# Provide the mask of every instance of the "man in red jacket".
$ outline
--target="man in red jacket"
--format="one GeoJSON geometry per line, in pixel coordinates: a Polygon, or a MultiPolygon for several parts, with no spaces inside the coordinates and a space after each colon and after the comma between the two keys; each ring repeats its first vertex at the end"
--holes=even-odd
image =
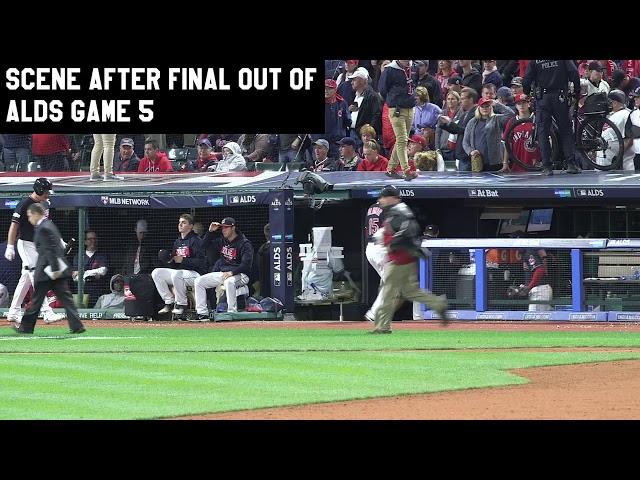
{"type": "Polygon", "coordinates": [[[63,134],[32,134],[32,154],[39,163],[42,172],[63,171],[69,171],[68,157],[70,153],[70,143],[68,137],[63,134]]]}
{"type": "Polygon", "coordinates": [[[164,152],[159,151],[159,147],[158,142],[154,139],[146,139],[144,147],[144,156],[139,165],[138,169],[138,173],[151,173],[172,172],[173,169],[172,165],[167,156],[164,152]]]}

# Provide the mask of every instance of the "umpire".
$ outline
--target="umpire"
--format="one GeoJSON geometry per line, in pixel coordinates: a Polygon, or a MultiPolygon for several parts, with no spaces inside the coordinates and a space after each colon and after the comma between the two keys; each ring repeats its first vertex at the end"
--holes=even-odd
{"type": "Polygon", "coordinates": [[[535,95],[538,120],[540,150],[543,163],[542,174],[548,176],[553,175],[553,167],[551,157],[551,149],[549,137],[553,116],[556,120],[559,132],[559,142],[562,146],[562,150],[567,163],[567,173],[575,174],[582,173],[575,165],[575,148],[569,111],[569,95],[568,88],[569,82],[573,83],[575,96],[580,95],[580,77],[576,66],[572,60],[530,60],[522,84],[524,93],[528,95],[531,91],[532,83],[536,84],[535,95]]]}
{"type": "Polygon", "coordinates": [[[18,333],[33,334],[37,316],[48,290],[53,290],[58,298],[62,301],[70,327],[70,333],[78,334],[86,331],[80,319],[66,280],[71,277],[71,270],[64,260],[64,250],[62,246],[61,237],[57,228],[49,219],[45,218],[45,210],[40,204],[34,203],[27,208],[28,221],[35,227],[34,243],[38,254],[34,275],[34,292],[31,306],[27,309],[20,325],[12,322],[12,326],[18,333]],[[51,272],[44,271],[48,266],[51,272]]]}

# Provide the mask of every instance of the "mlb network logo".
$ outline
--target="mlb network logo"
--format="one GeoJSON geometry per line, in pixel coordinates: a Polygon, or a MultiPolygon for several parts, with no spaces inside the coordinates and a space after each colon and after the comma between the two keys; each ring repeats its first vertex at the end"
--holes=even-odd
{"type": "Polygon", "coordinates": [[[101,196],[101,202],[105,205],[107,205],[109,202],[109,196],[101,196]]]}

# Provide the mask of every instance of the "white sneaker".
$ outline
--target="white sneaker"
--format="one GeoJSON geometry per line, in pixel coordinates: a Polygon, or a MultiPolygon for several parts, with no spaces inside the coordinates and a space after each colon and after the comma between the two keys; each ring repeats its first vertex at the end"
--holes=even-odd
{"type": "Polygon", "coordinates": [[[123,181],[124,179],[124,177],[115,175],[116,174],[110,173],[112,174],[105,174],[104,176],[104,180],[105,182],[110,181],[123,181]]]}
{"type": "Polygon", "coordinates": [[[172,314],[177,315],[181,315],[184,313],[185,307],[186,306],[176,304],[172,311],[172,314]]]}
{"type": "Polygon", "coordinates": [[[376,321],[375,320],[373,313],[371,311],[367,311],[364,316],[368,321],[372,322],[376,321]]]}
{"type": "Polygon", "coordinates": [[[172,308],[173,304],[172,303],[170,304],[165,304],[165,305],[162,309],[158,311],[158,314],[165,314],[170,312],[172,308]]]}
{"type": "Polygon", "coordinates": [[[11,313],[12,312],[7,312],[7,321],[15,323],[19,325],[21,323],[24,313],[21,309],[20,311],[11,313]]]}
{"type": "Polygon", "coordinates": [[[236,309],[226,309],[228,310],[224,313],[238,313],[238,310],[236,309]]]}
{"type": "Polygon", "coordinates": [[[101,180],[102,178],[100,174],[91,174],[89,180],[89,181],[93,182],[101,180]]]}
{"type": "Polygon", "coordinates": [[[43,321],[45,322],[43,323],[49,324],[57,322],[66,319],[66,314],[58,313],[54,313],[54,314],[47,317],[44,317],[43,321]]]}

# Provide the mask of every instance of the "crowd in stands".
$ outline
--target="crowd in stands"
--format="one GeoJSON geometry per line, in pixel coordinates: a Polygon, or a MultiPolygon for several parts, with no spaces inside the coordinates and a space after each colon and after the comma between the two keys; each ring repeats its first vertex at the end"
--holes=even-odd
{"type": "MultiPolygon", "coordinates": [[[[324,133],[254,134],[207,134],[147,136],[140,134],[120,134],[116,137],[113,171],[126,173],[181,172],[235,172],[255,169],[257,163],[296,163],[300,169],[319,171],[382,171],[392,158],[396,140],[389,112],[395,93],[387,88],[388,67],[398,68],[391,60],[326,60],[325,65],[325,104],[324,133]],[[192,150],[192,156],[176,160],[176,150],[192,150]]],[[[523,81],[529,60],[409,60],[406,80],[415,99],[412,103],[413,119],[406,137],[410,171],[415,171],[416,144],[425,152],[435,151],[436,162],[427,162],[426,167],[436,170],[447,161],[458,171],[522,171],[521,167],[512,164],[505,154],[504,134],[513,121],[531,114],[531,98],[523,94],[523,81]]],[[[608,117],[620,125],[625,141],[624,170],[640,169],[640,149],[633,146],[640,123],[632,112],[638,109],[640,90],[640,60],[575,60],[581,76],[581,107],[587,95],[600,92],[606,93],[615,107],[608,117]]],[[[0,134],[1,156],[0,171],[82,171],[92,150],[94,135],[32,134],[0,134]]],[[[536,162],[540,155],[529,155],[530,160],[536,162]]]]}

